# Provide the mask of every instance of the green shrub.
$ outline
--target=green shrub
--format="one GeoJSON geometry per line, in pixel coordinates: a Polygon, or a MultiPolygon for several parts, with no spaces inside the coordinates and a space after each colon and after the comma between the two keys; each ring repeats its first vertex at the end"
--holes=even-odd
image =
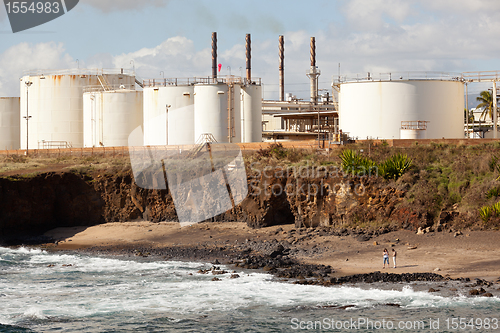
{"type": "Polygon", "coordinates": [[[491,207],[493,211],[494,214],[495,212],[495,215],[500,216],[500,202],[498,202],[492,206],[491,207]]]}
{"type": "Polygon", "coordinates": [[[486,194],[486,198],[488,199],[492,199],[491,198],[500,196],[500,187],[490,189],[486,194]]]}
{"type": "Polygon", "coordinates": [[[413,164],[411,158],[410,160],[406,154],[398,154],[400,153],[394,155],[389,158],[379,166],[379,171],[382,176],[387,179],[397,179],[403,175],[407,171],[408,171],[413,164]]]}
{"type": "Polygon", "coordinates": [[[344,172],[354,175],[362,176],[367,175],[378,175],[378,169],[375,163],[369,158],[360,155],[356,152],[349,149],[347,149],[342,151],[339,157],[341,161],[341,165],[344,172]]]}
{"type": "Polygon", "coordinates": [[[488,206],[484,206],[480,208],[479,214],[484,223],[488,222],[488,221],[493,214],[493,210],[492,207],[488,206]]]}
{"type": "MultiPolygon", "coordinates": [[[[499,173],[500,174],[500,170],[499,157],[494,155],[495,156],[492,156],[490,161],[489,164],[490,169],[493,173],[495,171],[499,173]]],[[[500,180],[500,175],[496,178],[496,180],[500,180]]]]}
{"type": "Polygon", "coordinates": [[[274,157],[278,159],[283,159],[287,157],[288,153],[287,149],[283,147],[284,146],[280,143],[276,143],[272,144],[268,147],[264,149],[259,149],[261,150],[257,151],[257,155],[260,157],[274,157]]]}

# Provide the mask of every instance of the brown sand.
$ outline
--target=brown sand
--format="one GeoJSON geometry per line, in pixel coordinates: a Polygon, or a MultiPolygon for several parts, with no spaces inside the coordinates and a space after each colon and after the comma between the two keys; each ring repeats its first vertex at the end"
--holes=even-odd
{"type": "MultiPolygon", "coordinates": [[[[350,236],[315,236],[300,241],[290,247],[306,251],[299,252],[295,256],[300,262],[331,265],[336,272],[335,276],[340,276],[378,271],[396,273],[433,272],[454,278],[465,277],[486,279],[495,282],[500,276],[500,232],[490,231],[465,232],[460,236],[454,237],[453,233],[443,232],[418,235],[409,231],[398,231],[382,235],[365,242],[361,242],[350,236]],[[393,247],[397,252],[397,268],[392,268],[392,254],[390,259],[391,267],[383,269],[382,251],[385,247],[390,251],[393,247]],[[322,249],[314,253],[313,249],[322,249]]],[[[46,234],[59,241],[56,249],[79,249],[94,246],[146,245],[150,247],[195,246],[203,245],[240,244],[248,241],[267,242],[274,239],[291,241],[297,239],[288,237],[288,230],[295,228],[291,225],[270,227],[256,230],[248,228],[245,223],[203,223],[181,228],[178,223],[168,222],[157,223],[143,222],[130,222],[128,223],[110,223],[93,227],[67,228],[57,228],[46,234]],[[284,230],[275,234],[278,228],[284,230]]]]}

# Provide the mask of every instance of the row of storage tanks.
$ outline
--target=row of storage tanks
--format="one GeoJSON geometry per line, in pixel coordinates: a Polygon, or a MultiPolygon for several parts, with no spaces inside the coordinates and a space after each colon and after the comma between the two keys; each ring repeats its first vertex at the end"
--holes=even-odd
{"type": "Polygon", "coordinates": [[[248,143],[262,141],[262,90],[260,85],[252,84],[248,85],[236,84],[232,86],[226,84],[192,84],[188,85],[169,85],[158,87],[144,87],[144,145],[176,145],[193,144],[204,134],[211,133],[218,142],[248,143]]]}
{"type": "MultiPolygon", "coordinates": [[[[262,90],[259,84],[235,84],[232,88],[226,83],[212,84],[205,82],[178,85],[146,86],[143,91],[135,91],[135,77],[121,72],[116,73],[65,75],[37,75],[24,77],[21,81],[21,98],[0,98],[0,149],[13,149],[24,148],[29,137],[29,149],[35,149],[48,142],[65,142],[73,147],[127,146],[129,133],[142,126],[144,136],[133,145],[172,145],[193,144],[202,134],[211,133],[218,142],[228,142],[229,127],[233,128],[231,142],[260,142],[262,133],[262,90]],[[103,80],[114,88],[107,91],[93,91],[87,87],[101,86],[103,80]],[[28,137],[26,131],[26,110],[30,116],[28,137]],[[230,127],[228,112],[229,102],[232,110],[230,127]],[[29,89],[24,83],[33,82],[29,89]],[[30,103],[27,108],[27,95],[30,103]]],[[[340,128],[354,138],[396,139],[401,138],[464,138],[464,84],[457,80],[409,80],[351,81],[340,84],[339,102],[340,114],[340,128]],[[425,128],[402,128],[402,121],[425,123],[425,128]]]]}
{"type": "Polygon", "coordinates": [[[125,146],[129,145],[129,136],[136,128],[142,128],[144,135],[142,140],[133,142],[134,145],[193,145],[201,135],[208,133],[212,134],[218,142],[260,142],[262,135],[261,123],[262,113],[262,92],[260,84],[234,84],[232,87],[226,83],[194,83],[183,85],[169,85],[145,87],[143,91],[135,90],[135,76],[122,71],[84,74],[32,75],[23,77],[20,82],[21,98],[0,98],[0,149],[16,149],[28,147],[32,149],[67,146],[75,148],[125,146]],[[230,118],[228,105],[232,105],[230,118]],[[25,82],[33,82],[29,87],[25,82]]]}

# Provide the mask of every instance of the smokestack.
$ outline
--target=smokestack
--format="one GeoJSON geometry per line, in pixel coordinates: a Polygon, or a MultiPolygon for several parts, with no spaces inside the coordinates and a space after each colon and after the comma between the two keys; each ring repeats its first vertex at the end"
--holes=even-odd
{"type": "Polygon", "coordinates": [[[280,34],[279,39],[279,81],[280,79],[279,88],[279,101],[284,101],[285,94],[284,91],[284,36],[280,34]]]}
{"type": "Polygon", "coordinates": [[[212,77],[216,82],[217,76],[217,70],[218,66],[217,61],[217,32],[213,32],[212,35],[212,77]]]}
{"type": "Polygon", "coordinates": [[[251,81],[251,36],[250,34],[246,34],[246,75],[248,83],[252,82],[251,81]]]}
{"type": "Polygon", "coordinates": [[[310,42],[310,55],[311,67],[316,67],[316,52],[315,37],[311,37],[310,42]]]}
{"type": "Polygon", "coordinates": [[[311,102],[315,105],[317,104],[318,96],[318,78],[320,74],[320,72],[316,67],[316,52],[315,37],[311,37],[310,44],[310,63],[311,61],[310,71],[307,75],[310,79],[310,96],[311,102]]]}

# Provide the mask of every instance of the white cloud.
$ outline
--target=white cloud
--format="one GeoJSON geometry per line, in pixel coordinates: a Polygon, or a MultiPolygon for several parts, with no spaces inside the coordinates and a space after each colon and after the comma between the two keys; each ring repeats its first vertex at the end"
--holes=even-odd
{"type": "Polygon", "coordinates": [[[10,97],[13,96],[19,96],[19,80],[22,76],[24,71],[32,69],[50,69],[69,68],[76,67],[75,61],[71,56],[66,53],[62,43],[48,42],[50,43],[41,43],[37,44],[21,43],[11,47],[0,55],[0,62],[2,65],[0,68],[0,96],[10,97]]]}
{"type": "Polygon", "coordinates": [[[166,77],[182,77],[200,75],[203,73],[210,72],[211,60],[210,51],[204,50],[196,52],[193,41],[183,37],[172,37],[155,47],[151,48],[143,48],[134,52],[118,55],[114,57],[113,62],[114,66],[120,68],[129,68],[135,66],[136,71],[140,75],[144,77],[158,78],[160,71],[163,71],[166,77]],[[202,71],[203,65],[206,65],[206,71],[202,71]]]}
{"type": "Polygon", "coordinates": [[[412,1],[388,0],[346,0],[342,8],[344,14],[350,24],[351,29],[358,30],[379,29],[386,25],[386,18],[389,18],[399,23],[403,22],[412,12],[412,1]]]}
{"type": "Polygon", "coordinates": [[[479,13],[487,14],[490,15],[495,12],[500,12],[500,2],[497,0],[421,0],[417,2],[427,9],[433,11],[437,11],[452,12],[459,13],[467,15],[473,15],[479,13]]]}

